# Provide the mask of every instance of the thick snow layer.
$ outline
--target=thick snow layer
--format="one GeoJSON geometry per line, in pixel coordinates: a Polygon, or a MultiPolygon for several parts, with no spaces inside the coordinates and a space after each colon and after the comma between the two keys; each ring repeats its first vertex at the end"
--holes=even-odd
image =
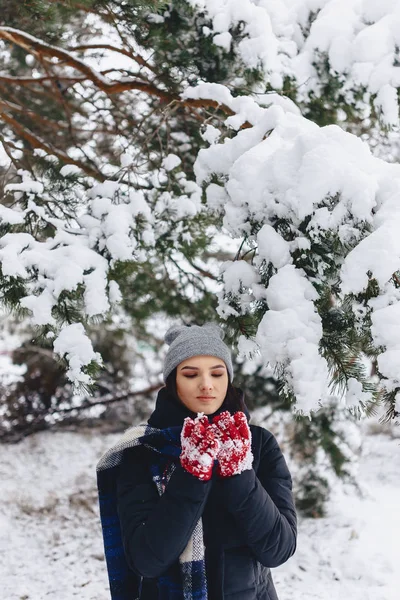
{"type": "Polygon", "coordinates": [[[322,335],[322,323],[313,303],[317,296],[317,292],[303,272],[292,265],[286,265],[272,276],[266,293],[269,309],[264,315],[258,327],[256,339],[264,359],[269,364],[282,364],[288,367],[289,373],[288,377],[295,394],[298,403],[306,415],[317,405],[319,400],[325,398],[329,381],[328,370],[326,362],[318,352],[318,343],[322,335]]]}
{"type": "MultiPolygon", "coordinates": [[[[2,597],[8,600],[42,600],[47,597],[62,600],[109,600],[108,582],[103,553],[103,544],[98,511],[95,471],[97,460],[121,435],[92,431],[85,433],[39,433],[16,445],[0,445],[1,484],[0,507],[0,580],[2,584],[2,597]]],[[[340,600],[344,597],[354,600],[395,600],[398,596],[398,565],[400,553],[400,489],[398,483],[400,475],[399,441],[382,434],[364,435],[359,470],[361,496],[338,482],[328,506],[329,516],[318,519],[300,519],[297,552],[286,564],[272,571],[280,600],[340,600]]]]}
{"type": "MultiPolygon", "coordinates": [[[[66,357],[69,364],[67,375],[73,382],[92,383],[92,378],[83,372],[83,368],[98,357],[92,348],[89,337],[83,332],[81,323],[77,323],[61,332],[52,312],[64,290],[70,292],[83,288],[83,312],[89,317],[107,314],[118,296],[115,286],[109,287],[108,272],[116,261],[146,260],[145,248],[139,248],[135,230],[139,213],[144,223],[140,241],[146,248],[154,246],[153,215],[142,191],[124,189],[118,182],[107,180],[88,189],[86,193],[86,204],[77,213],[75,227],[47,213],[45,207],[35,201],[37,195],[42,196],[46,187],[43,182],[33,180],[30,172],[19,170],[22,182],[5,185],[5,191],[14,193],[17,201],[24,192],[28,197],[28,207],[23,209],[17,204],[14,208],[0,207],[0,220],[13,224],[24,224],[26,216],[32,211],[45,222],[51,223],[57,230],[54,237],[39,240],[26,231],[9,232],[0,239],[0,261],[4,277],[19,277],[25,281],[28,294],[21,298],[20,305],[29,310],[31,324],[41,326],[48,324],[60,335],[54,339],[54,350],[66,357]],[[123,201],[112,201],[117,192],[124,195],[123,201]]],[[[186,182],[188,198],[180,211],[193,215],[198,211],[193,199],[198,187],[193,183],[186,182]]],[[[73,166],[65,165],[65,175],[75,172],[73,166]]]]}
{"type": "Polygon", "coordinates": [[[181,164],[181,160],[177,155],[173,154],[169,154],[164,158],[162,162],[162,166],[168,171],[170,171],[174,169],[181,164]]]}
{"type": "Polygon", "coordinates": [[[338,280],[342,294],[358,294],[366,289],[371,276],[379,283],[379,297],[370,301],[373,340],[378,348],[384,339],[385,349],[379,355],[378,361],[386,389],[391,390],[397,386],[400,365],[397,339],[386,331],[394,323],[400,295],[390,280],[398,269],[400,253],[399,231],[400,215],[400,165],[388,163],[374,156],[365,142],[334,124],[322,127],[278,105],[263,108],[249,97],[233,97],[227,87],[214,83],[188,88],[182,96],[189,98],[212,98],[238,113],[226,119],[226,126],[235,128],[246,121],[252,124],[234,135],[199,151],[194,167],[197,183],[205,186],[209,211],[223,212],[223,225],[233,238],[245,238],[258,249],[251,266],[245,270],[241,261],[231,264],[223,276],[224,291],[219,294],[218,314],[223,318],[252,312],[255,300],[265,297],[269,308],[260,322],[255,336],[266,366],[284,368],[286,380],[296,397],[295,410],[307,414],[318,407],[318,401],[324,399],[321,390],[326,389],[328,368],[325,358],[320,355],[321,324],[313,313],[318,297],[315,289],[331,285],[333,279],[338,280]],[[296,265],[293,256],[311,248],[313,256],[313,274],[306,276],[308,288],[306,294],[304,271],[296,265]],[[335,258],[336,272],[332,274],[326,257],[321,258],[316,250],[319,244],[340,247],[335,258]],[[277,272],[270,278],[266,292],[259,289],[264,268],[263,263],[270,264],[277,272]],[[286,232],[276,230],[279,221],[286,223],[286,232]],[[233,294],[236,302],[234,307],[228,301],[233,294]],[[301,305],[297,306],[298,298],[304,298],[301,305]]]}
{"type": "Polygon", "coordinates": [[[329,66],[329,75],[341,82],[347,103],[361,106],[368,116],[370,97],[374,98],[374,103],[384,122],[394,125],[399,123],[397,90],[400,80],[398,61],[400,38],[400,5],[398,0],[266,0],[188,0],[190,4],[207,15],[211,22],[214,43],[230,50],[230,31],[242,23],[244,36],[237,44],[237,54],[248,68],[262,68],[273,88],[281,90],[286,76],[295,79],[298,85],[298,97],[305,100],[310,93],[318,96],[323,94],[323,80],[317,73],[326,56],[329,66]],[[364,91],[362,101],[356,98],[356,91],[364,91]]]}

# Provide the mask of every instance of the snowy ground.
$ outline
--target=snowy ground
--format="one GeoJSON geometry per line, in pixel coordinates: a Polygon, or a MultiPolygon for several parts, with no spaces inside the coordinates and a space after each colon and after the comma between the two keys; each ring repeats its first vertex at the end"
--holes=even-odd
{"type": "MultiPolygon", "coordinates": [[[[5,600],[40,600],[48,598],[60,600],[109,600],[96,493],[95,465],[99,457],[120,435],[104,435],[91,431],[78,434],[67,432],[37,434],[16,445],[0,445],[0,567],[1,597],[5,600]]],[[[394,600],[399,598],[400,528],[400,440],[379,434],[365,435],[360,463],[360,481],[363,497],[359,497],[353,488],[346,490],[341,487],[331,499],[328,518],[300,520],[297,553],[284,565],[272,571],[280,600],[343,600],[394,600]]]]}

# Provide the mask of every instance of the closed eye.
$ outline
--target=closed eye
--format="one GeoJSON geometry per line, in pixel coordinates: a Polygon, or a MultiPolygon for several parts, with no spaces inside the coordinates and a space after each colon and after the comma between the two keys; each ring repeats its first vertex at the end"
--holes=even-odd
{"type": "MultiPolygon", "coordinates": [[[[197,374],[192,374],[194,375],[184,375],[184,377],[189,378],[193,378],[197,376],[197,374]]],[[[212,377],[222,377],[222,374],[212,374],[212,377]]]]}

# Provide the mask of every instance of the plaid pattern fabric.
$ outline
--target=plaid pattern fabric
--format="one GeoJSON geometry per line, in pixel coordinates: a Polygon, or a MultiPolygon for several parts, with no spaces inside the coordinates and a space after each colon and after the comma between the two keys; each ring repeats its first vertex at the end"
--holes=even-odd
{"type": "MultiPolygon", "coordinates": [[[[145,424],[129,428],[118,442],[105,452],[98,462],[96,468],[100,515],[111,596],[111,600],[140,600],[141,579],[129,569],[125,556],[117,509],[116,478],[118,465],[122,462],[124,450],[141,444],[155,451],[158,455],[151,468],[151,474],[159,494],[162,495],[175,468],[175,462],[181,453],[180,438],[181,427],[173,427],[158,429],[145,424]]],[[[158,578],[159,600],[207,600],[207,586],[205,566],[202,520],[200,518],[186,547],[179,558],[180,572],[179,580],[174,576],[175,570],[171,569],[158,578]]]]}

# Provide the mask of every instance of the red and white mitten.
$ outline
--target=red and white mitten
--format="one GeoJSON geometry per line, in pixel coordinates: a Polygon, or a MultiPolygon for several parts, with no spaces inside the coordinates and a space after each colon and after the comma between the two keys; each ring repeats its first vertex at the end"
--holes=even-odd
{"type": "Polygon", "coordinates": [[[252,468],[253,458],[251,447],[251,434],[245,414],[239,411],[232,415],[227,410],[213,417],[213,424],[216,428],[216,434],[220,443],[220,448],[217,457],[219,463],[217,469],[217,475],[222,478],[228,477],[235,475],[252,468]]]}
{"type": "Polygon", "coordinates": [[[188,417],[185,418],[181,433],[181,448],[180,461],[183,468],[200,479],[206,481],[210,479],[212,475],[212,470],[220,445],[216,435],[215,428],[211,427],[207,417],[203,413],[199,413],[195,420],[188,417]]]}

